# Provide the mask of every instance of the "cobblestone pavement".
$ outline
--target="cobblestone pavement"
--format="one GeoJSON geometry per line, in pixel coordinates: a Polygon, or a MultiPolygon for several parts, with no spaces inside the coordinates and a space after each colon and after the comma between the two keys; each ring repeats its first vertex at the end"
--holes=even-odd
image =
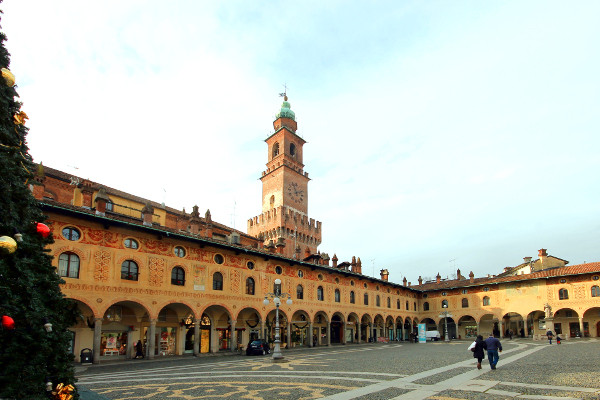
{"type": "Polygon", "coordinates": [[[482,370],[477,370],[475,360],[467,349],[470,342],[462,341],[415,344],[409,343],[369,344],[285,350],[286,363],[273,363],[269,356],[182,357],[153,360],[131,360],[78,368],[79,386],[104,399],[155,399],[318,399],[337,400],[358,399],[449,400],[462,399],[485,400],[516,399],[571,399],[600,400],[600,339],[583,339],[564,342],[560,345],[522,340],[503,341],[504,348],[496,370],[491,370],[485,359],[482,370]]]}

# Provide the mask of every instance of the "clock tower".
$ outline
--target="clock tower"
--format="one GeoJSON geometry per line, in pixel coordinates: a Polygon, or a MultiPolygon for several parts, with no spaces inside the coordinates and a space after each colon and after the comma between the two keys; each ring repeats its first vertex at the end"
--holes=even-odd
{"type": "Polygon", "coordinates": [[[286,95],[280,111],[276,116],[273,123],[274,133],[265,140],[267,144],[268,157],[265,170],[260,178],[262,183],[262,214],[248,221],[248,234],[258,237],[264,241],[266,247],[275,246],[275,250],[287,257],[300,259],[308,251],[312,254],[316,253],[318,246],[321,242],[321,222],[308,218],[308,173],[304,171],[303,156],[303,147],[306,141],[297,134],[297,123],[295,119],[295,114],[291,108],[286,95]]]}

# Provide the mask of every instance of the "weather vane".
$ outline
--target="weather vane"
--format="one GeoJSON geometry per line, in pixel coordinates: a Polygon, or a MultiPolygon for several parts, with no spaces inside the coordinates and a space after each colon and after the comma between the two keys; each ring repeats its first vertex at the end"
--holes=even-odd
{"type": "Polygon", "coordinates": [[[284,97],[285,102],[286,101],[288,100],[287,95],[287,86],[286,84],[282,85],[284,86],[284,92],[279,94],[280,97],[284,97]]]}

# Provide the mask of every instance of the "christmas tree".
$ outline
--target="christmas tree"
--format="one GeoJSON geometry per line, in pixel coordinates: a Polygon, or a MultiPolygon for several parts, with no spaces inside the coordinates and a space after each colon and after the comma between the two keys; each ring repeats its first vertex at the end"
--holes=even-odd
{"type": "Polygon", "coordinates": [[[9,68],[10,56],[5,47],[6,36],[0,31],[0,64],[2,75],[0,79],[0,311],[2,326],[0,330],[0,399],[58,399],[79,398],[72,385],[75,381],[72,355],[69,350],[72,338],[67,328],[75,323],[77,312],[72,302],[64,298],[59,286],[62,281],[52,263],[52,258],[44,248],[52,242],[52,238],[43,222],[45,218],[31,192],[31,187],[34,183],[34,166],[26,144],[27,129],[25,125],[27,116],[21,109],[22,104],[16,100],[15,78],[9,68]]]}

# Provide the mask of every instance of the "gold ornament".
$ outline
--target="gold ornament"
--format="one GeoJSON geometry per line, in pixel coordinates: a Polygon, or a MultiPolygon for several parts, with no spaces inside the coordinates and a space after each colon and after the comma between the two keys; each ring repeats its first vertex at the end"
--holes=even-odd
{"type": "Polygon", "coordinates": [[[9,87],[13,87],[14,86],[16,82],[15,77],[10,70],[9,70],[5,68],[1,68],[0,70],[3,77],[6,83],[9,87]]]}
{"type": "Polygon", "coordinates": [[[15,252],[17,248],[17,244],[15,240],[12,238],[8,236],[1,236],[0,239],[0,252],[3,254],[11,254],[15,252]]]}
{"type": "Polygon", "coordinates": [[[70,400],[73,398],[72,393],[74,393],[74,389],[73,385],[64,385],[63,383],[59,383],[54,391],[52,391],[53,399],[58,400],[70,400]]]}
{"type": "Polygon", "coordinates": [[[23,125],[25,124],[25,120],[29,119],[27,115],[24,111],[20,111],[17,115],[16,113],[13,117],[15,126],[16,125],[23,125]]]}

